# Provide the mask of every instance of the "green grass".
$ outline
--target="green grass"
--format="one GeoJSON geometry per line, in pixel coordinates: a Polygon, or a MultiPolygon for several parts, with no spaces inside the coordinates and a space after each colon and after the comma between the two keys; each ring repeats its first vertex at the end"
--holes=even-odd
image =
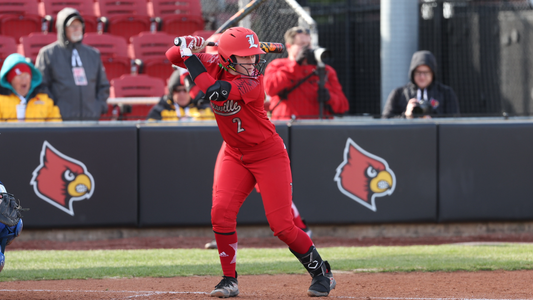
{"type": "MultiPolygon", "coordinates": [[[[198,249],[113,250],[81,251],[12,251],[6,250],[6,265],[0,275],[0,281],[27,280],[76,279],[122,277],[168,277],[198,275],[221,275],[217,251],[198,249]]],[[[498,245],[464,246],[460,245],[386,247],[336,247],[319,249],[321,256],[329,261],[334,271],[384,272],[445,271],[512,270],[533,269],[533,244],[502,244],[498,245]]],[[[242,274],[256,274],[305,273],[304,269],[288,249],[249,249],[239,249],[237,270],[242,274]]]]}

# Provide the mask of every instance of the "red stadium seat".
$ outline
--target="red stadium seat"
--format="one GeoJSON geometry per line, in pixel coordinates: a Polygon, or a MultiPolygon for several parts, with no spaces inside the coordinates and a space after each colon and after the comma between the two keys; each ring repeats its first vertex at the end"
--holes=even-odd
{"type": "Polygon", "coordinates": [[[97,16],[106,21],[104,31],[112,34],[121,36],[129,40],[130,37],[144,31],[150,30],[151,20],[147,12],[147,4],[146,0],[130,0],[126,1],[106,0],[96,0],[95,4],[97,16]]]}
{"type": "Polygon", "coordinates": [[[159,0],[151,0],[148,4],[148,15],[154,18],[158,17],[161,18],[162,24],[161,30],[175,36],[188,35],[196,31],[204,29],[205,23],[202,15],[201,0],[181,0],[177,1],[159,0]]]}
{"type": "Polygon", "coordinates": [[[59,11],[66,7],[70,7],[76,9],[80,13],[84,20],[85,24],[85,32],[96,32],[97,26],[97,19],[93,0],[43,0],[39,2],[38,11],[41,17],[50,16],[54,19],[52,26],[47,30],[51,31],[55,31],[55,22],[57,15],[59,11]]]}
{"type": "Polygon", "coordinates": [[[42,18],[38,14],[38,0],[4,0],[0,2],[0,35],[5,35],[14,37],[17,42],[21,36],[29,35],[30,33],[42,31],[42,18]]]}
{"type": "Polygon", "coordinates": [[[168,79],[174,70],[172,67],[172,63],[166,58],[165,53],[173,44],[174,37],[164,32],[157,32],[153,33],[149,32],[141,32],[139,35],[131,37],[130,40],[129,56],[133,59],[140,59],[143,63],[143,69],[142,73],[165,80],[168,79]]]}
{"type": "Polygon", "coordinates": [[[38,55],[39,50],[43,47],[56,41],[57,39],[57,34],[53,33],[34,32],[20,38],[20,43],[18,47],[18,53],[26,57],[30,58],[33,63],[38,55]]]}
{"type": "Polygon", "coordinates": [[[14,38],[9,36],[0,36],[0,69],[3,64],[4,60],[11,54],[17,52],[17,44],[14,38]]]}
{"type": "Polygon", "coordinates": [[[110,98],[125,97],[159,97],[165,94],[165,85],[163,79],[157,78],[142,74],[136,75],[127,75],[123,75],[119,78],[111,80],[110,98]]]}
{"type": "Polygon", "coordinates": [[[128,56],[127,43],[123,37],[105,33],[101,34],[95,33],[86,33],[84,36],[83,43],[91,46],[99,50],[101,54],[101,58],[106,71],[107,78],[110,80],[120,77],[122,75],[131,73],[131,60],[128,56]]]}

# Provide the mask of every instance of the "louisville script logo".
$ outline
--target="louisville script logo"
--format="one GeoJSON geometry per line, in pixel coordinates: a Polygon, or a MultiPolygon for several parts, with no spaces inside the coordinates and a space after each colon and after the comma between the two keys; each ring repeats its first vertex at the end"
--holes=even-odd
{"type": "Polygon", "coordinates": [[[72,202],[88,199],[93,195],[95,185],[93,177],[87,170],[86,166],[81,162],[65,155],[57,150],[49,143],[45,140],[40,155],[40,165],[32,172],[33,176],[30,183],[32,185],[37,196],[65,212],[73,216],[74,212],[72,206],[72,202]]]}
{"type": "Polygon", "coordinates": [[[396,179],[393,171],[389,168],[388,164],[384,159],[366,151],[356,144],[352,139],[348,138],[344,151],[344,161],[337,167],[334,179],[337,183],[339,190],[345,195],[373,211],[376,211],[375,198],[387,195],[391,195],[395,189],[396,179]]]}

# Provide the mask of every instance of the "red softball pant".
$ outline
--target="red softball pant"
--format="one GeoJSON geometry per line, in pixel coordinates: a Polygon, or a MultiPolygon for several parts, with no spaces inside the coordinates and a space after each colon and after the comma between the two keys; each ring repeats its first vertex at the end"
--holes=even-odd
{"type": "Polygon", "coordinates": [[[236,231],[237,215],[244,201],[253,189],[256,182],[259,186],[267,220],[271,229],[278,238],[287,244],[294,242],[298,234],[298,228],[294,225],[292,211],[292,178],[289,158],[282,139],[276,134],[256,146],[248,148],[234,148],[227,144],[221,163],[216,171],[213,202],[211,213],[211,218],[213,230],[218,233],[228,233],[236,231]]]}

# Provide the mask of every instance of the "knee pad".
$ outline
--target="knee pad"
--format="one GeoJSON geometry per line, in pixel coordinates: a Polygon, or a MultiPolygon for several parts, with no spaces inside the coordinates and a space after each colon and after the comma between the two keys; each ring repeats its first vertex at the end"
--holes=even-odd
{"type": "Polygon", "coordinates": [[[4,224],[0,223],[0,252],[3,253],[5,252],[5,246],[11,244],[14,239],[19,236],[23,228],[23,223],[21,218],[18,223],[14,226],[7,226],[4,224]]]}
{"type": "Polygon", "coordinates": [[[17,224],[18,225],[12,226],[14,227],[9,227],[11,232],[14,234],[8,237],[6,245],[7,245],[11,244],[14,239],[19,236],[23,228],[23,222],[21,218],[17,224]]]}

